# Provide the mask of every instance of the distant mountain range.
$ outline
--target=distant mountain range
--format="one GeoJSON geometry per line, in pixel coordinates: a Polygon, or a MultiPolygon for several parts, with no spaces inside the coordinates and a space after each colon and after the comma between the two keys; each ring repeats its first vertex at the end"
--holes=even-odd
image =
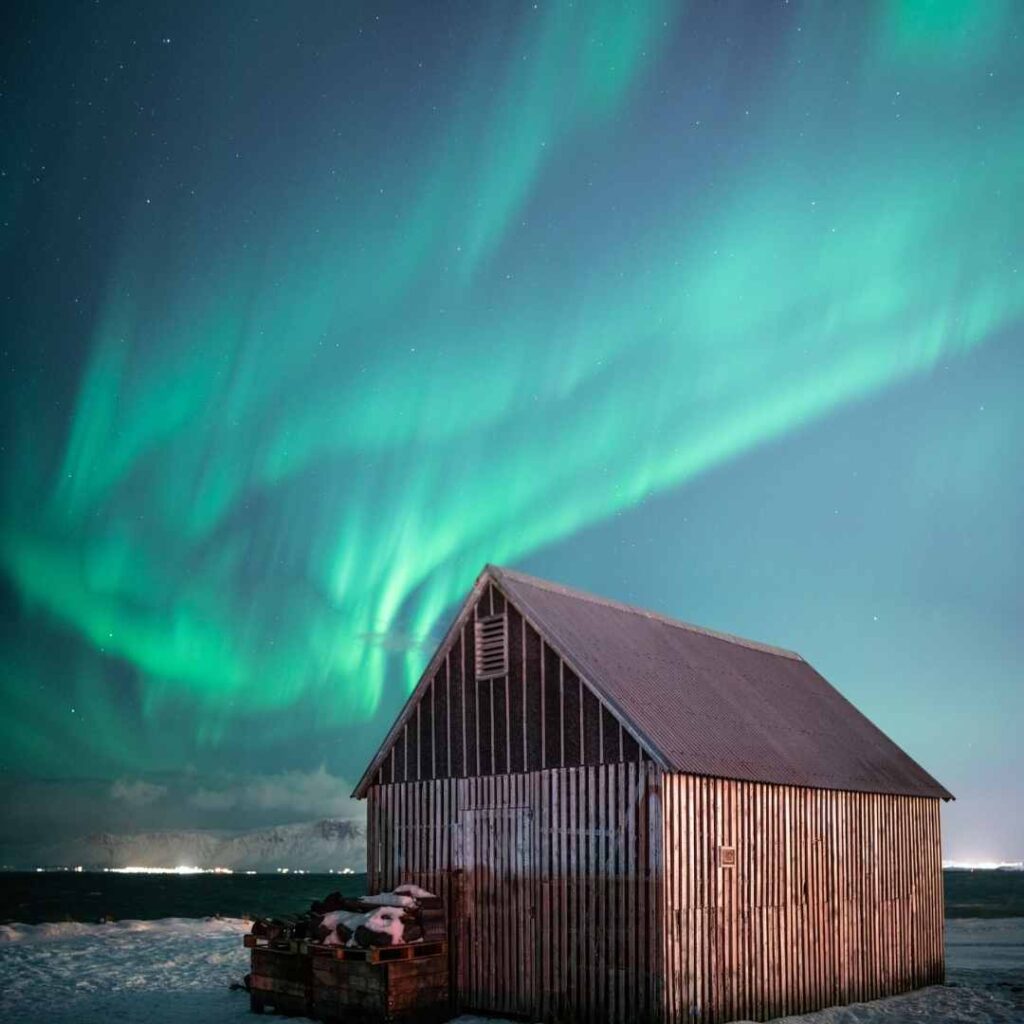
{"type": "Polygon", "coordinates": [[[323,819],[316,821],[241,832],[202,830],[151,831],[129,834],[99,833],[41,847],[4,852],[3,860],[16,867],[81,866],[86,869],[123,868],[131,866],[151,868],[172,868],[183,865],[202,868],[229,868],[234,870],[275,871],[281,869],[315,871],[365,870],[365,823],[359,819],[323,819]]]}

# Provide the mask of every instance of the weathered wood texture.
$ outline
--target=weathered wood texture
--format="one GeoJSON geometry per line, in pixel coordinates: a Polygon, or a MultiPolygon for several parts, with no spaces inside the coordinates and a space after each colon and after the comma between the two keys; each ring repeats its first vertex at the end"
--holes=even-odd
{"type": "Polygon", "coordinates": [[[399,1021],[429,1022],[447,1020],[450,1015],[448,961],[442,956],[379,963],[339,960],[330,955],[312,955],[310,959],[312,976],[311,1015],[322,1021],[346,1021],[352,1024],[387,1024],[399,1021]]]}
{"type": "Polygon", "coordinates": [[[739,1018],[763,1020],[861,1000],[869,1000],[944,980],[943,905],[938,800],[811,789],[669,775],[662,780],[665,863],[666,1018],[670,1021],[727,1021],[739,1018]],[[723,865],[723,848],[734,851],[735,866],[723,865]]]}
{"type": "Polygon", "coordinates": [[[630,763],[370,787],[368,869],[374,891],[410,880],[444,896],[450,912],[452,993],[459,1008],[529,1015],[533,1020],[713,1022],[742,1018],[760,1019],[888,994],[943,980],[942,903],[938,801],[663,775],[651,762],[630,763]]]}
{"type": "Polygon", "coordinates": [[[310,1010],[312,994],[312,980],[309,958],[293,951],[278,950],[263,946],[251,947],[250,990],[250,1009],[259,1014],[269,1007],[279,1014],[305,1016],[310,1010]]]}
{"type": "Polygon", "coordinates": [[[459,1008],[528,1015],[532,1019],[624,1022],[662,1019],[660,849],[662,827],[659,813],[658,772],[654,764],[635,762],[539,771],[532,773],[371,787],[369,794],[369,883],[375,891],[410,880],[446,897],[451,922],[452,990],[459,1008]]]}
{"type": "Polygon", "coordinates": [[[650,759],[632,734],[562,660],[493,584],[489,584],[448,646],[435,657],[433,674],[421,689],[371,779],[378,785],[444,778],[530,772],[542,769],[650,759]],[[475,623],[478,618],[507,613],[508,674],[499,678],[475,679],[475,623]]]}

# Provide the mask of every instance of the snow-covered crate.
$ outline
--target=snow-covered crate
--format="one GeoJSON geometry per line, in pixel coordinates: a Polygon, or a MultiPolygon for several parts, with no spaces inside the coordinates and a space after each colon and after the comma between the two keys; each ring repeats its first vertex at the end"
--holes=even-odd
{"type": "Polygon", "coordinates": [[[361,950],[311,945],[312,965],[312,1016],[319,1020],[331,1022],[344,1020],[348,1024],[399,1024],[406,1021],[422,1024],[445,1021],[450,1017],[449,962],[446,943],[440,942],[423,942],[414,944],[361,950]],[[366,954],[362,959],[354,958],[353,953],[366,954]]]}
{"type": "Polygon", "coordinates": [[[312,996],[312,980],[311,957],[298,949],[290,950],[264,944],[251,946],[250,995],[250,1007],[253,1013],[262,1013],[267,1010],[290,1016],[308,1016],[311,1010],[312,996]]]}

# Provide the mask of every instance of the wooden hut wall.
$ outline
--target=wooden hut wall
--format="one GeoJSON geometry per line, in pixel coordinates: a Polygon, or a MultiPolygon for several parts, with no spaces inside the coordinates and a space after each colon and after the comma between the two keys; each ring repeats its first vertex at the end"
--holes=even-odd
{"type": "Polygon", "coordinates": [[[370,787],[368,798],[368,866],[373,892],[410,880],[446,897],[452,922],[453,986],[463,1008],[525,1014],[531,1019],[624,1022],[663,1019],[661,893],[659,770],[649,761],[463,779],[449,779],[370,787]]]}
{"type": "Polygon", "coordinates": [[[669,775],[664,777],[666,1002],[668,1021],[725,1021],[741,1018],[763,1019],[801,1013],[825,1006],[873,999],[944,980],[943,905],[938,799],[841,792],[669,775]]]}
{"type": "Polygon", "coordinates": [[[525,772],[576,765],[647,760],[647,755],[632,735],[563,661],[493,584],[487,584],[471,614],[445,653],[372,779],[378,785],[442,778],[525,772]],[[475,619],[480,617],[507,612],[508,646],[508,674],[495,679],[475,679],[475,619]]]}

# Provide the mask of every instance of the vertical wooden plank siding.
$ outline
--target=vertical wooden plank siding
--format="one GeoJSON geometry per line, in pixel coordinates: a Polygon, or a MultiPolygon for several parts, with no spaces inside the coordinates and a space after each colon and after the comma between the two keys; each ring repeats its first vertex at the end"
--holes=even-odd
{"type": "Polygon", "coordinates": [[[877,998],[944,980],[943,907],[938,800],[841,792],[663,774],[649,761],[503,775],[390,784],[370,788],[367,829],[369,885],[375,892],[410,880],[446,897],[452,928],[452,987],[463,1008],[528,1015],[533,1020],[586,1022],[763,1020],[838,1004],[877,998]]]}
{"type": "Polygon", "coordinates": [[[765,1019],[841,1003],[877,998],[943,980],[942,895],[938,800],[836,792],[663,775],[648,763],[575,768],[509,776],[390,785],[371,789],[368,825],[370,885],[377,890],[411,880],[446,896],[454,923],[453,963],[465,1007],[581,1021],[765,1019]],[[724,864],[722,847],[733,848],[735,864],[724,864]]]}
{"type": "Polygon", "coordinates": [[[532,1020],[663,1021],[659,987],[649,977],[658,972],[660,940],[647,934],[660,915],[644,908],[661,905],[660,855],[652,848],[664,835],[660,809],[660,771],[650,762],[630,764],[596,765],[509,775],[390,784],[371,787],[368,795],[369,885],[376,892],[410,880],[446,898],[452,944],[452,987],[461,1008],[527,1015],[532,1020]]]}
{"type": "Polygon", "coordinates": [[[662,776],[665,874],[664,938],[665,1020],[720,1022],[798,1014],[835,1004],[874,999],[944,980],[941,858],[938,799],[830,791],[674,775],[662,776]]]}

